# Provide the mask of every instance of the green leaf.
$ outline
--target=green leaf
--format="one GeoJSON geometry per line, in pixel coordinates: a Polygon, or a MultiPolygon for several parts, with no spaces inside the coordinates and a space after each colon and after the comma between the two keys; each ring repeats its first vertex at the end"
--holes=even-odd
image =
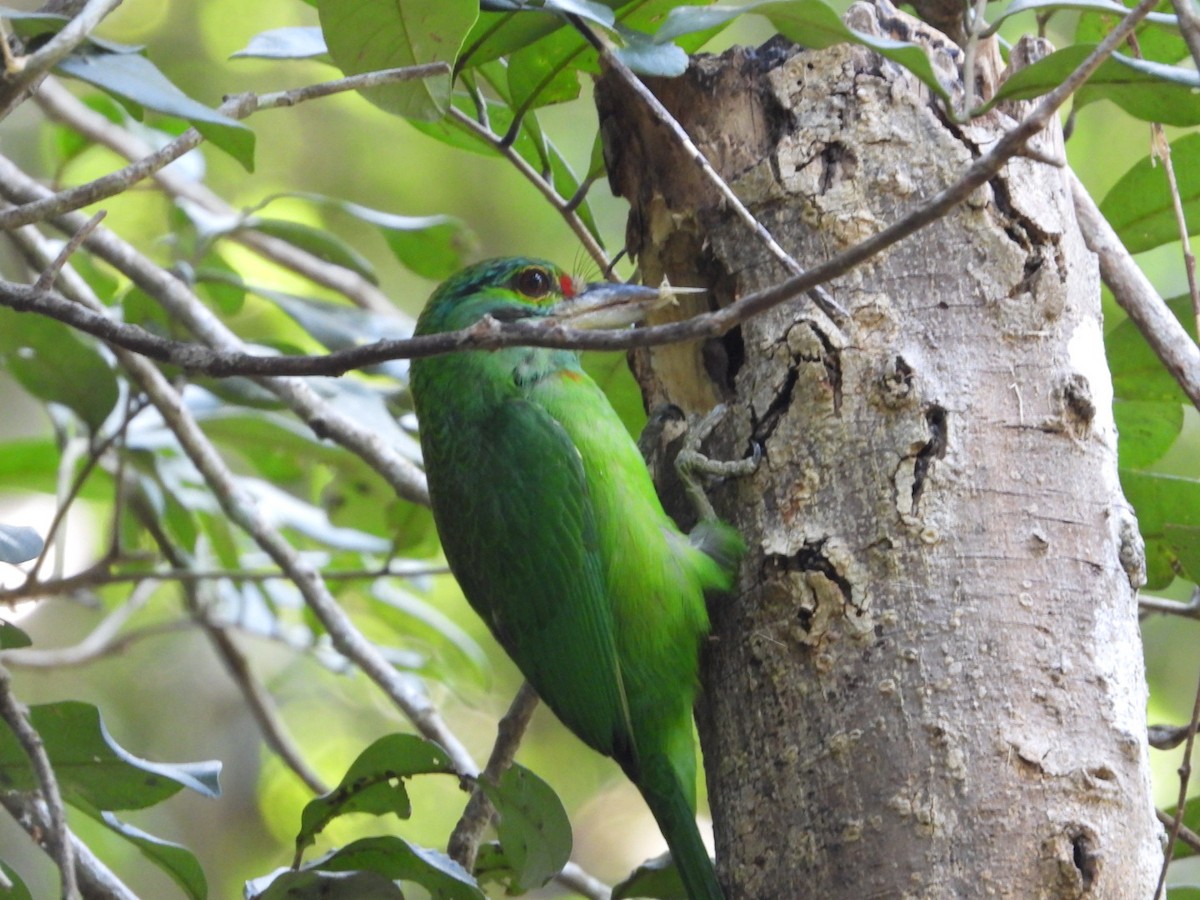
{"type": "Polygon", "coordinates": [[[136,118],[143,107],[186,120],[217,147],[229,154],[249,172],[253,172],[255,136],[253,131],[241,123],[205,106],[184,94],[148,59],[136,53],[104,52],[92,46],[65,58],[57,67],[62,73],[93,85],[121,100],[136,118]]]}
{"type": "Polygon", "coordinates": [[[317,870],[329,872],[348,871],[366,871],[381,875],[394,881],[404,881],[416,883],[425,889],[431,897],[441,900],[485,900],[474,879],[457,863],[442,853],[415,845],[401,838],[393,836],[377,836],[358,840],[327,854],[307,865],[305,870],[317,870]]]}
{"type": "Polygon", "coordinates": [[[34,559],[41,553],[44,546],[44,541],[34,528],[26,526],[16,526],[0,524],[0,563],[17,564],[34,559]]]}
{"type": "Polygon", "coordinates": [[[138,848],[144,857],[159,867],[175,881],[187,896],[196,900],[205,900],[208,894],[207,882],[203,870],[192,852],[181,845],[158,838],[120,820],[110,812],[100,812],[98,818],[111,830],[138,848]]]}
{"type": "Polygon", "coordinates": [[[1119,465],[1123,468],[1139,469],[1147,467],[1163,456],[1172,445],[1182,430],[1184,418],[1182,405],[1178,402],[1128,401],[1117,399],[1114,403],[1114,415],[1118,432],[1119,465]]]}
{"type": "MultiPolygon", "coordinates": [[[[1180,239],[1172,198],[1162,160],[1148,155],[1129,169],[1109,191],[1099,208],[1130,252],[1137,253],[1180,239]]],[[[1200,233],[1200,134],[1191,133],[1170,144],[1170,152],[1189,235],[1200,233]]]]}
{"type": "MultiPolygon", "coordinates": [[[[417,0],[319,0],[317,6],[326,43],[333,61],[347,75],[441,61],[453,64],[462,42],[478,15],[478,4],[472,0],[444,0],[434,3],[417,0]]],[[[363,91],[364,98],[383,109],[407,118],[434,119],[443,115],[449,104],[451,81],[450,75],[439,75],[428,79],[400,82],[363,91]]]]}
{"type": "Polygon", "coordinates": [[[689,59],[685,51],[672,43],[659,43],[637,32],[623,32],[626,39],[625,46],[617,49],[616,54],[631,70],[640,75],[654,77],[677,77],[687,70],[689,59]]]}
{"type": "Polygon", "coordinates": [[[626,898],[657,898],[657,900],[689,900],[680,878],[678,870],[670,854],[668,853],[646,862],[639,866],[626,878],[613,887],[612,900],[626,900],[626,898]]]}
{"type": "Polygon", "coordinates": [[[328,793],[309,802],[302,813],[300,830],[295,840],[297,860],[303,851],[334,818],[349,813],[360,812],[381,815],[391,813],[406,819],[411,813],[411,805],[403,780],[414,775],[435,773],[452,774],[454,770],[447,755],[436,745],[410,734],[392,734],[379,739],[362,752],[346,772],[338,786],[328,793]]]}
{"type": "Polygon", "coordinates": [[[115,407],[119,395],[117,380],[108,362],[92,341],[80,338],[74,330],[59,322],[37,314],[20,313],[0,308],[0,362],[29,393],[40,399],[67,406],[96,432],[115,407]]]}
{"type": "MultiPolygon", "coordinates": [[[[1168,886],[1166,890],[1166,896],[1167,900],[1200,900],[1200,885],[1189,884],[1191,885],[1180,884],[1168,886]]],[[[1182,841],[1178,841],[1177,844],[1182,844],[1182,841]]]]}
{"type": "Polygon", "coordinates": [[[285,241],[305,250],[319,258],[355,272],[374,284],[378,284],[378,279],[369,261],[355,249],[328,231],[290,220],[254,217],[246,223],[249,228],[285,241]]]}
{"type": "Polygon", "coordinates": [[[246,883],[245,896],[251,900],[404,900],[404,894],[392,881],[374,872],[366,871],[332,872],[283,870],[246,883]]]}
{"type": "Polygon", "coordinates": [[[324,57],[328,62],[328,55],[322,30],[318,27],[281,27],[262,32],[253,36],[245,48],[232,54],[230,58],[299,59],[318,59],[324,57]]]}
{"type": "Polygon", "coordinates": [[[24,882],[14,870],[4,861],[0,859],[0,897],[4,900],[32,900],[32,895],[24,882]],[[6,878],[8,885],[3,885],[6,878]]]}
{"type": "MultiPolygon", "coordinates": [[[[76,701],[63,701],[30,707],[30,721],[43,741],[66,801],[83,809],[102,810],[141,809],[161,802],[185,787],[209,797],[219,796],[218,776],[221,764],[215,761],[179,764],[154,763],[137,757],[120,747],[107,732],[96,706],[76,701]]],[[[27,790],[34,788],[36,781],[23,750],[8,727],[0,727],[0,789],[27,790]]]]}
{"type": "MultiPolygon", "coordinates": [[[[1150,12],[1135,31],[1139,55],[1146,59],[1167,63],[1176,63],[1188,56],[1188,48],[1180,33],[1177,16],[1164,12],[1150,12]]],[[[1073,43],[1097,44],[1106,37],[1121,18],[1136,4],[1136,0],[1130,0],[1122,13],[1103,11],[1103,5],[1098,6],[1096,11],[1081,10],[1075,30],[1073,43]]],[[[1160,8],[1170,8],[1169,0],[1160,3],[1160,8]]]]}
{"type": "MultiPolygon", "coordinates": [[[[1088,81],[1075,95],[1076,106],[1081,107],[1102,99],[1110,100],[1132,116],[1140,120],[1187,127],[1200,123],[1200,84],[1195,71],[1129,58],[1115,54],[1099,66],[1088,81]]],[[[1013,74],[979,112],[985,112],[1004,100],[1023,100],[1041,96],[1059,85],[1096,47],[1091,44],[1076,44],[1058,51],[1013,74]]]]}
{"type": "Polygon", "coordinates": [[[514,763],[504,774],[496,785],[479,782],[499,814],[497,833],[506,859],[515,874],[510,890],[518,893],[540,887],[560,872],[569,860],[572,846],[572,836],[570,822],[559,798],[545,782],[523,766],[514,763]]]}
{"type": "Polygon", "coordinates": [[[352,203],[329,200],[350,215],[377,227],[395,258],[416,274],[431,280],[443,280],[464,266],[468,255],[475,249],[476,240],[461,220],[451,216],[441,215],[418,217],[396,215],[352,203]]]}
{"type": "MultiPolygon", "coordinates": [[[[1165,368],[1155,352],[1146,342],[1132,320],[1125,319],[1105,336],[1106,353],[1113,379],[1115,397],[1126,400],[1189,402],[1173,377],[1165,368]]],[[[1167,300],[1168,307],[1194,341],[1196,340],[1196,325],[1188,295],[1167,300]]]]}
{"type": "Polygon", "coordinates": [[[18,649],[32,645],[32,640],[23,630],[8,622],[0,619],[0,650],[18,649]]]}
{"type": "Polygon", "coordinates": [[[766,17],[781,34],[802,46],[819,49],[846,42],[860,44],[905,67],[941,99],[949,100],[948,93],[939,80],[925,51],[915,44],[865,34],[849,28],[832,8],[821,0],[761,0],[741,6],[714,8],[685,7],[672,11],[654,37],[657,42],[665,43],[685,34],[719,28],[738,16],[752,13],[766,17]]]}
{"type": "Polygon", "coordinates": [[[1120,473],[1124,493],[1136,511],[1141,533],[1146,543],[1147,555],[1147,587],[1152,590],[1164,588],[1178,574],[1194,582],[1200,582],[1200,481],[1177,476],[1123,469],[1120,473]]]}
{"type": "MultiPolygon", "coordinates": [[[[1043,15],[1058,11],[1073,11],[1097,13],[1105,17],[1114,17],[1111,21],[1123,18],[1129,13],[1130,9],[1112,0],[1014,0],[996,17],[991,19],[989,33],[994,33],[998,25],[1009,18],[1022,13],[1033,12],[1043,15]]],[[[1176,16],[1151,11],[1146,20],[1178,29],[1176,16]]],[[[1076,41],[1081,40],[1077,32],[1076,41]]],[[[1097,43],[1097,39],[1088,42],[1097,43]]]]}

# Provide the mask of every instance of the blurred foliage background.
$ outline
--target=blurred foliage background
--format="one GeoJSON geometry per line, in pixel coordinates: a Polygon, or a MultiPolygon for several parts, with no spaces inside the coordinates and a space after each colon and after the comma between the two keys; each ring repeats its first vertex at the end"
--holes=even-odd
{"type": "MultiPolygon", "coordinates": [[[[310,796],[302,783],[267,751],[237,689],[198,629],[174,628],[81,667],[14,668],[18,696],[27,704],[74,698],[97,704],[118,743],[154,760],[221,759],[223,795],[218,801],[187,794],[127,818],[139,827],[192,848],[205,869],[212,897],[239,897],[245,880],[289,863],[300,810],[310,796]]],[[[316,193],[405,216],[450,215],[462,220],[465,259],[514,254],[539,255],[596,274],[561,218],[506,161],[447,147],[351,93],[290,107],[258,113],[248,122],[257,135],[255,171],[250,175],[228,156],[208,148],[176,165],[204,166],[206,183],[237,209],[255,208],[277,194],[316,193]]],[[[169,3],[128,0],[103,25],[104,38],[145,46],[148,57],[190,96],[214,107],[229,93],[279,90],[337,77],[338,71],[318,62],[229,58],[259,32],[290,25],[316,25],[316,10],[296,0],[173,0],[169,3]]],[[[409,726],[360,675],[340,671],[327,654],[295,651],[282,636],[244,631],[237,638],[311,765],[333,783],[367,742],[409,726]]],[[[396,590],[453,622],[453,638],[413,642],[383,618],[364,625],[369,635],[423,657],[417,668],[450,724],[479,761],[484,759],[520,678],[467,607],[450,576],[438,573],[397,582],[396,590]]],[[[664,846],[635,792],[611,763],[589,752],[541,710],[518,758],[554,786],[572,815],[579,863],[602,879],[616,880],[664,846]]],[[[68,158],[63,131],[28,102],[0,126],[0,148],[22,168],[58,185],[81,184],[123,165],[121,158],[96,145],[68,158]]],[[[1080,111],[1067,147],[1071,164],[1098,199],[1149,149],[1149,128],[1106,102],[1080,111]]],[[[1144,622],[1152,722],[1187,722],[1195,689],[1197,622],[1152,615],[1144,622]]],[[[363,255],[377,274],[381,288],[403,314],[415,316],[434,284],[399,265],[375,229],[349,215],[284,196],[270,204],[270,214],[331,231],[363,255]]],[[[91,605],[59,597],[27,606],[19,622],[39,647],[66,647],[84,638],[110,608],[128,599],[129,585],[102,588],[91,605]]],[[[136,189],[102,203],[109,227],[165,264],[172,261],[173,204],[156,190],[136,189]]],[[[415,780],[415,815],[393,826],[418,843],[443,848],[465,799],[452,778],[415,780]]],[[[72,826],[143,897],[175,896],[177,888],[126,845],[81,816],[72,816],[72,826]]],[[[75,506],[57,561],[68,573],[104,551],[112,502],[97,490],[75,506]]],[[[597,125],[586,83],[581,99],[539,112],[544,126],[578,173],[586,170],[597,125]]],[[[52,438],[44,408],[6,374],[0,374],[0,440],[52,438]]],[[[54,896],[58,882],[51,863],[7,817],[0,817],[0,853],[40,896],[54,896]]],[[[44,533],[54,509],[53,495],[10,474],[0,484],[0,521],[28,523],[44,533]]],[[[276,305],[249,296],[229,320],[242,335],[285,335],[305,349],[315,346],[276,305]]],[[[228,261],[248,284],[319,297],[312,285],[234,245],[227,245],[228,261]]],[[[436,543],[428,514],[395,509],[399,555],[438,566],[436,543]]],[[[1152,469],[1196,479],[1200,474],[1200,416],[1187,406],[1182,436],[1152,469]]],[[[1164,297],[1187,290],[1177,242],[1138,257],[1164,297]]],[[[641,403],[619,356],[592,360],[636,431],[641,403]]],[[[589,195],[600,231],[611,253],[622,244],[624,207],[600,183],[589,195]]],[[[143,628],[180,619],[179,591],[166,585],[151,595],[132,623],[143,628]]],[[[1180,751],[1154,753],[1157,804],[1174,804],[1180,751]]],[[[764,21],[748,19],[721,34],[707,49],[761,42],[772,33],[764,21]]],[[[382,828],[377,820],[335,822],[325,839],[332,845],[382,828]]],[[[339,595],[358,614],[374,610],[361,584],[339,595]]],[[[1053,41],[1069,43],[1075,20],[1060,14],[1048,33],[1053,41]]],[[[1106,329],[1117,327],[1124,314],[1106,297],[1106,329]]],[[[1186,600],[1192,585],[1177,581],[1164,595],[1186,600]]],[[[1023,18],[1005,25],[1010,38],[1035,25],[1023,18]]],[[[15,263],[0,246],[0,263],[11,274],[15,263]]],[[[71,82],[78,96],[95,97],[95,90],[71,82]]]]}

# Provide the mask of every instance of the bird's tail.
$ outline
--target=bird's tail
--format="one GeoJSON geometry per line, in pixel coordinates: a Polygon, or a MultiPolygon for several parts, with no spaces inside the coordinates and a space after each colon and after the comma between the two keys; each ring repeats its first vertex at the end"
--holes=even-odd
{"type": "Polygon", "coordinates": [[[717,879],[714,866],[697,827],[693,806],[689,798],[692,793],[681,781],[679,772],[666,755],[642,759],[637,781],[644,797],[666,840],[686,891],[690,900],[724,900],[724,895],[717,879]]]}

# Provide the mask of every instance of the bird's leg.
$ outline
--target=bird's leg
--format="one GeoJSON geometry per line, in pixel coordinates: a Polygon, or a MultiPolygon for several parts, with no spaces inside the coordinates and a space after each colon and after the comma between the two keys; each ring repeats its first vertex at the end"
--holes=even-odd
{"type": "Polygon", "coordinates": [[[675,467],[685,491],[701,522],[716,520],[717,516],[702,484],[703,479],[741,477],[751,474],[756,470],[761,460],[761,447],[755,442],[752,457],[735,460],[714,460],[700,452],[700,447],[727,413],[727,407],[723,404],[718,404],[697,423],[688,429],[682,447],[675,459],[675,467]]]}

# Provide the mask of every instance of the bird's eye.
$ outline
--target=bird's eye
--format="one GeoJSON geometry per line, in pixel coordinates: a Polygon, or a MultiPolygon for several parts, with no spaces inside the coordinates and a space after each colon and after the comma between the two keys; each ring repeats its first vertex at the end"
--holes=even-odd
{"type": "Polygon", "coordinates": [[[554,280],[551,275],[546,269],[538,267],[528,267],[518,272],[513,282],[515,289],[530,299],[541,299],[550,293],[554,284],[554,280]]]}

